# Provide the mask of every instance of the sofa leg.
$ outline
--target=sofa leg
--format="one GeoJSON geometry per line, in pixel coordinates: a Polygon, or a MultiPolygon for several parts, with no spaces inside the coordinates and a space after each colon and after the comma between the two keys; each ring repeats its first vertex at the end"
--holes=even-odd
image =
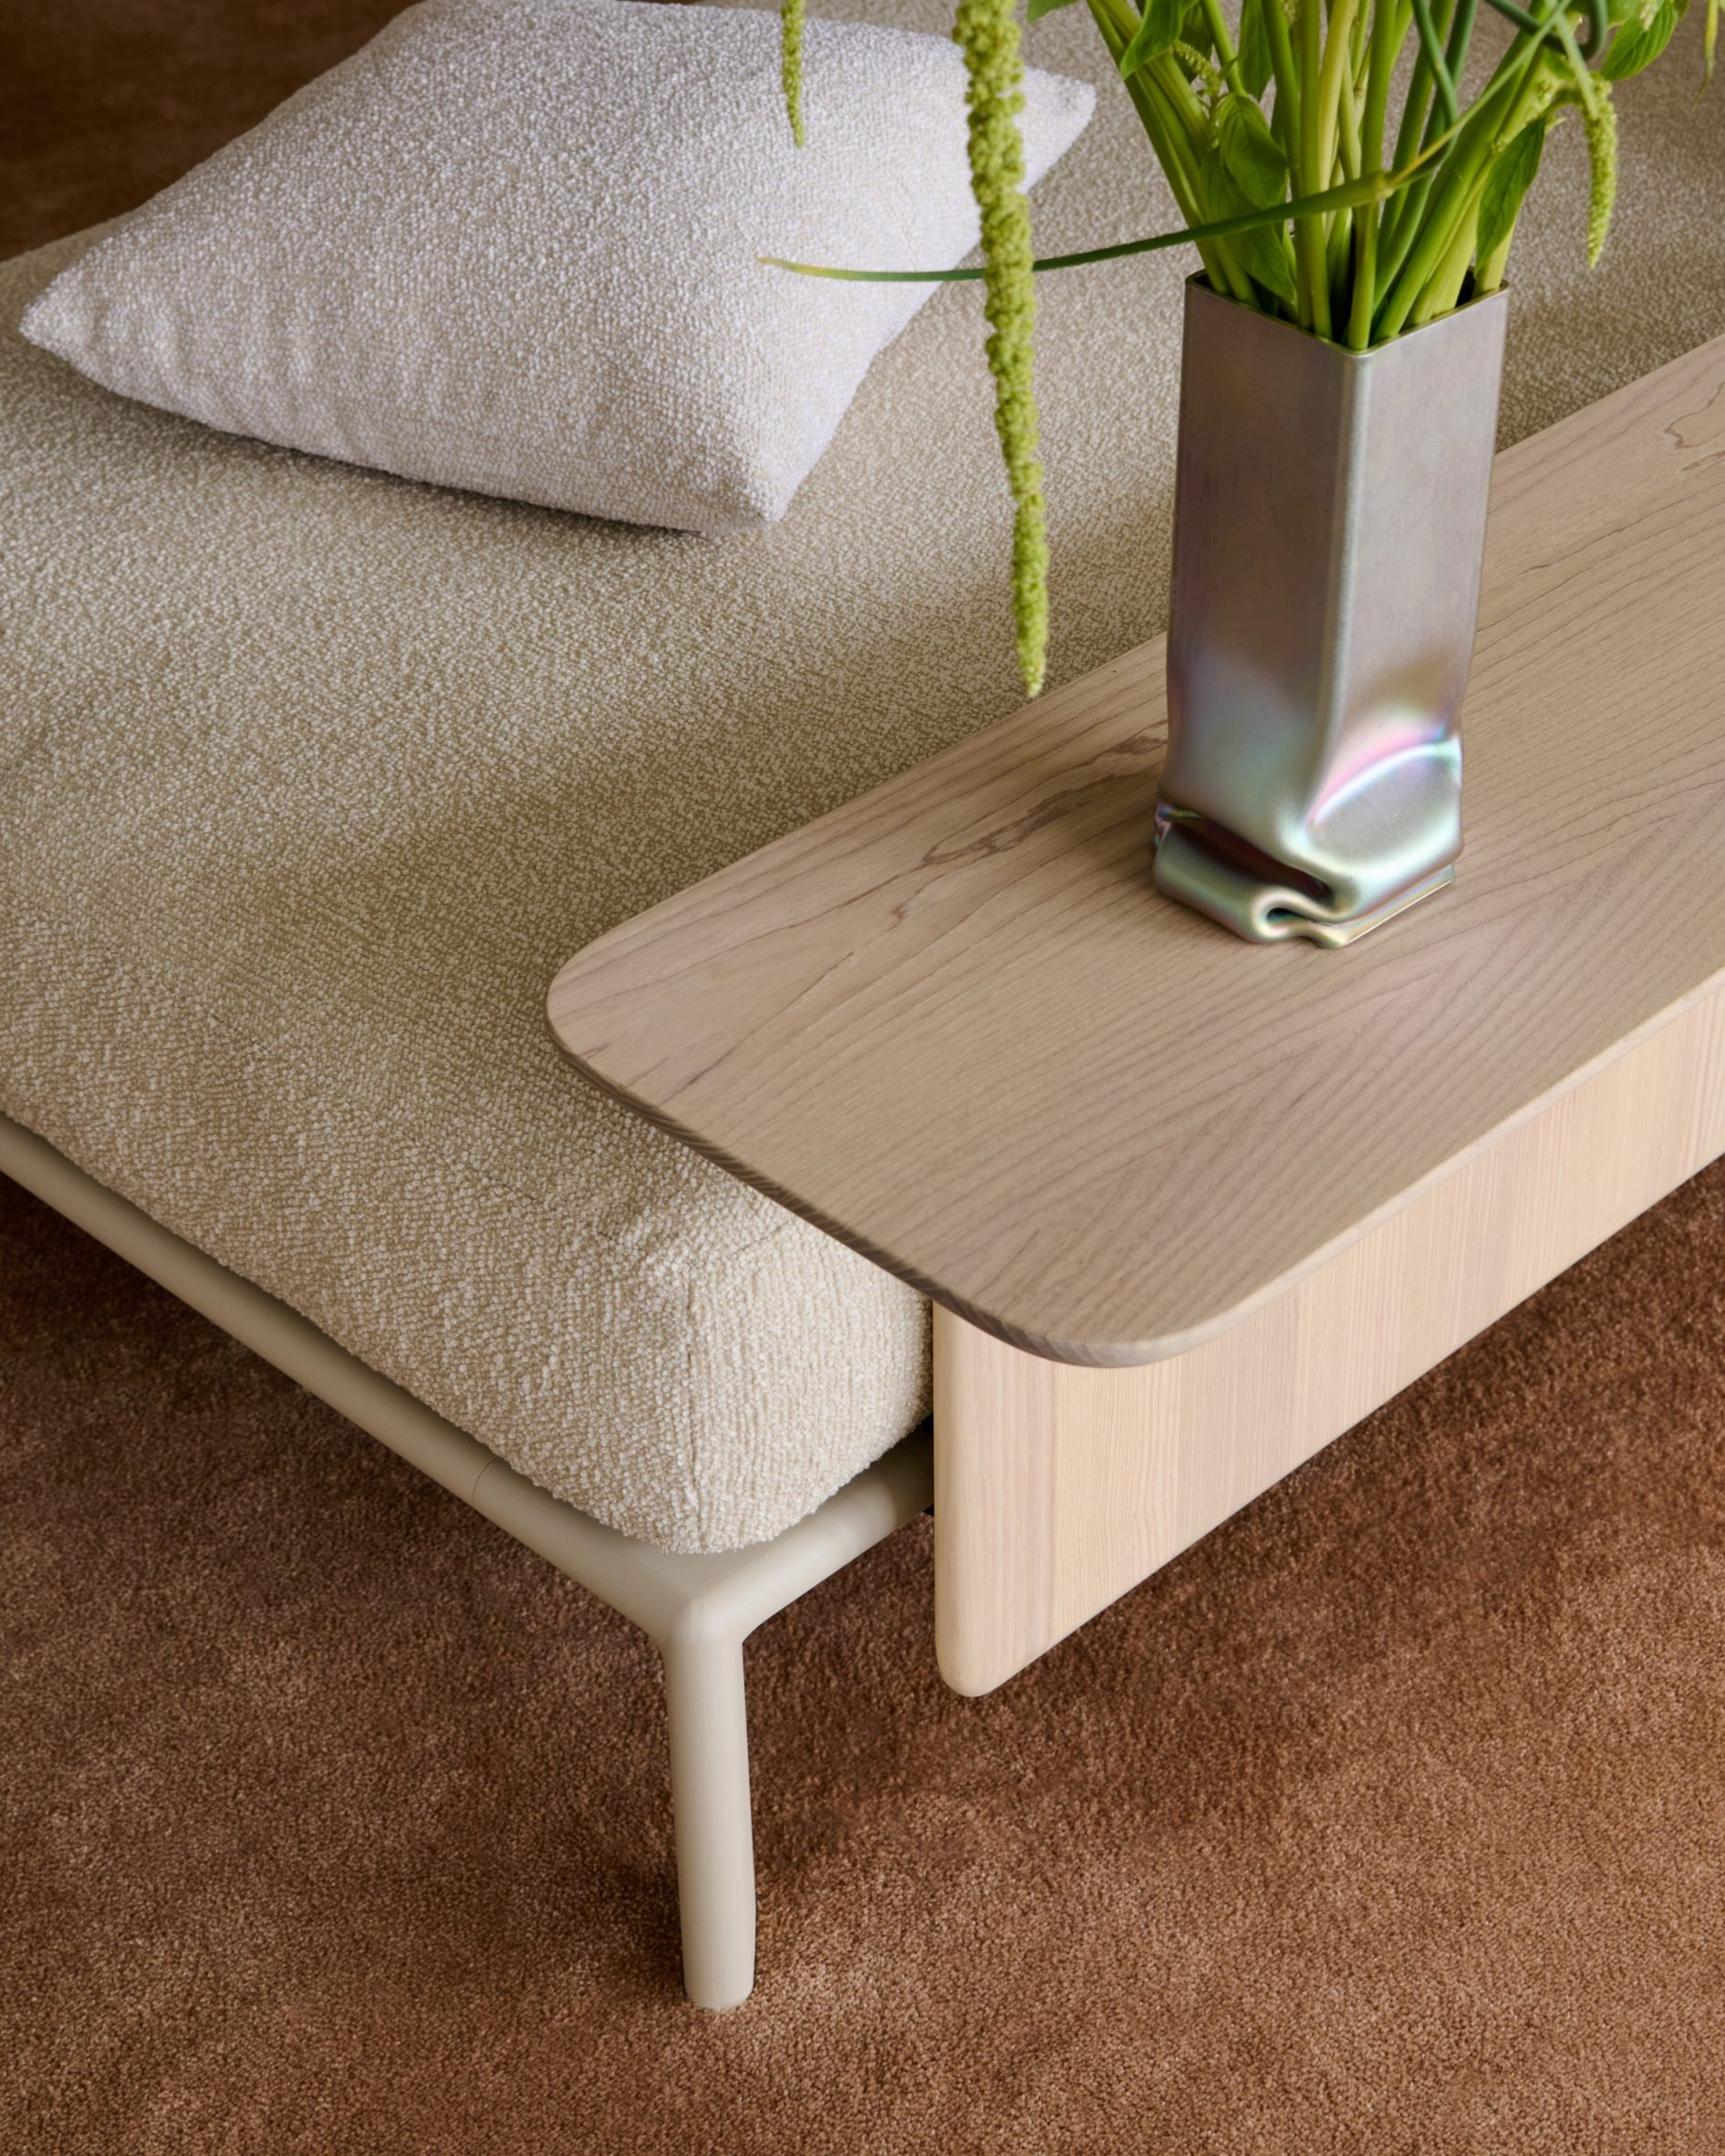
{"type": "Polygon", "coordinates": [[[748,1998],[754,1982],[755,1891],[743,1647],[741,1640],[671,1638],[661,1643],[665,1674],[684,1989],[693,2004],[710,2010],[732,2006],[748,1998]]]}

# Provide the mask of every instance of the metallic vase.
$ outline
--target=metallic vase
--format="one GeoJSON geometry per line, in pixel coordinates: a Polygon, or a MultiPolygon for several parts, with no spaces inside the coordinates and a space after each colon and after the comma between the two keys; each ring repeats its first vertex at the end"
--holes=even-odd
{"type": "Polygon", "coordinates": [[[1508,295],[1499,291],[1364,355],[1353,353],[1220,296],[1199,279],[1187,285],[1168,671],[1170,742],[1158,803],[1156,886],[1252,940],[1346,944],[1451,880],[1461,846],[1460,707],[1471,659],[1508,295]]]}

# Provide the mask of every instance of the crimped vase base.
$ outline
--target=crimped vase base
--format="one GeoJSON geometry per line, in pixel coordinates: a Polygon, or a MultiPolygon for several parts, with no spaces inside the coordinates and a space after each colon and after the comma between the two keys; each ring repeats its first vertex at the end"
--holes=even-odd
{"type": "Polygon", "coordinates": [[[1348,913],[1336,907],[1334,894],[1306,878],[1289,879],[1285,873],[1254,874],[1257,864],[1241,860],[1239,845],[1217,846],[1201,823],[1159,808],[1153,881],[1159,890],[1250,941],[1271,943],[1304,939],[1327,948],[1345,948],[1455,881],[1454,863],[1446,863],[1370,906],[1348,913]]]}

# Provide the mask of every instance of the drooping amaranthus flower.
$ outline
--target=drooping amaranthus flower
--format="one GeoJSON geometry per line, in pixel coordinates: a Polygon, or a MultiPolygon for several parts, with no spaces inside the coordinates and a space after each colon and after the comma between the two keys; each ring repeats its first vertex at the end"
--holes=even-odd
{"type": "Polygon", "coordinates": [[[781,68],[783,91],[786,112],[795,142],[798,148],[805,146],[806,140],[803,110],[803,49],[805,11],[804,0],[781,0],[781,68]]]}
{"type": "Polygon", "coordinates": [[[1023,68],[1014,0],[960,0],[953,33],[963,52],[968,78],[969,155],[973,192],[981,213],[986,317],[992,330],[985,347],[996,393],[995,419],[1014,506],[1013,600],[1018,659],[1028,694],[1035,696],[1043,685],[1047,634],[1047,542],[1033,372],[1033,339],[1035,303],[1029,215],[1024,191],[1024,160],[1017,117],[1023,107],[1023,68]]]}
{"type": "Polygon", "coordinates": [[[1599,85],[1593,101],[1582,104],[1590,166],[1590,191],[1587,237],[1587,259],[1590,269],[1597,264],[1605,245],[1616,202],[1618,171],[1616,116],[1608,88],[1599,85]]]}

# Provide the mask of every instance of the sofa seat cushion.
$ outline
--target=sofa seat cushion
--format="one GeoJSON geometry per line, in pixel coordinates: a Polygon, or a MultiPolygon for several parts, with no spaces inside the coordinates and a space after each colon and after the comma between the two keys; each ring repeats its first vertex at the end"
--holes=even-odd
{"type": "MultiPolygon", "coordinates": [[[[568,954],[611,925],[1014,707],[1004,492],[994,449],[974,287],[944,290],[879,360],[789,517],[761,536],[723,542],[597,522],[410,483],[223,435],[109,394],[15,333],[24,306],[88,243],[70,241],[0,269],[0,1107],[171,1228],[270,1290],[546,1487],[629,1532],[677,1550],[735,1547],[788,1526],[927,1412],[927,1312],[913,1291],[589,1091],[559,1059],[542,1021],[546,984],[568,954]]],[[[1623,89],[1623,201],[1604,266],[1587,275],[1580,130],[1558,132],[1518,239],[1504,426],[1525,433],[1725,328],[1719,281],[1691,274],[1725,224],[1715,113],[1693,110],[1695,23],[1674,57],[1623,89]]],[[[1038,327],[1055,567],[1051,679],[1070,678],[1156,632],[1165,615],[1181,263],[1159,257],[1047,281],[1038,327]],[[1129,382],[1129,409],[1096,393],[1129,382]]],[[[1128,104],[1116,90],[1036,197],[1038,241],[1049,250],[1118,239],[1173,220],[1128,104]]],[[[1104,82],[1108,64],[1083,12],[1065,10],[1030,33],[1040,63],[1104,82]]],[[[847,11],[940,28],[945,0],[891,0],[847,11]]]]}

